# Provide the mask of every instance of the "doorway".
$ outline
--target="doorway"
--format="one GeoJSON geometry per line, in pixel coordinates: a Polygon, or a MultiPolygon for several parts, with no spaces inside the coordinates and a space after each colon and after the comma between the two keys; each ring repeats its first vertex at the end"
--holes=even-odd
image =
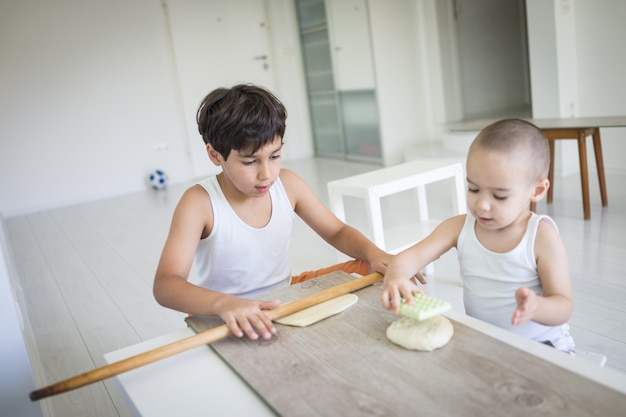
{"type": "Polygon", "coordinates": [[[445,87],[447,121],[472,120],[487,118],[518,117],[532,117],[525,5],[525,0],[452,0],[448,2],[438,2],[438,11],[441,46],[444,58],[443,67],[452,68],[444,75],[445,87]]]}

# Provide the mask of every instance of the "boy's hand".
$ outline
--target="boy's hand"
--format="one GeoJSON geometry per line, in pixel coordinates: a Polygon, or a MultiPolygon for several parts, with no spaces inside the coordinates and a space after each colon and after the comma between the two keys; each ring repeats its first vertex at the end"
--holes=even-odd
{"type": "MultiPolygon", "coordinates": [[[[423,293],[423,289],[419,288],[413,278],[417,276],[415,276],[408,279],[401,277],[392,277],[389,275],[385,275],[383,282],[383,289],[381,297],[382,306],[389,311],[395,314],[399,314],[401,298],[405,299],[408,304],[412,303],[414,293],[423,293]]],[[[425,283],[424,279],[418,273],[420,282],[425,283]]]]}
{"type": "Polygon", "coordinates": [[[515,296],[517,304],[517,308],[513,314],[511,321],[512,325],[516,326],[524,324],[532,319],[537,306],[537,296],[535,292],[525,287],[521,287],[515,292],[515,296]]]}
{"type": "Polygon", "coordinates": [[[223,312],[218,315],[226,324],[235,336],[242,337],[244,334],[252,340],[257,340],[260,336],[264,339],[270,339],[277,331],[271,320],[267,317],[263,311],[274,309],[280,305],[280,300],[266,301],[258,301],[245,299],[233,296],[229,298],[222,308],[223,312]]]}
{"type": "Polygon", "coordinates": [[[370,273],[375,272],[379,272],[384,275],[390,262],[393,256],[383,251],[380,251],[380,256],[378,256],[368,260],[370,264],[370,273]]]}

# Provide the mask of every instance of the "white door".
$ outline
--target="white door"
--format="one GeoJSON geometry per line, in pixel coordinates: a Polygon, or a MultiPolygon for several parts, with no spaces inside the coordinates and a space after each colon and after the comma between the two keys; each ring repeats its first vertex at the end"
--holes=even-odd
{"type": "Polygon", "coordinates": [[[269,44],[269,27],[266,17],[264,0],[167,0],[164,7],[168,25],[180,94],[191,161],[196,178],[202,178],[219,171],[209,160],[195,120],[199,103],[209,92],[218,87],[230,87],[239,83],[254,83],[273,91],[275,86],[269,44]]]}

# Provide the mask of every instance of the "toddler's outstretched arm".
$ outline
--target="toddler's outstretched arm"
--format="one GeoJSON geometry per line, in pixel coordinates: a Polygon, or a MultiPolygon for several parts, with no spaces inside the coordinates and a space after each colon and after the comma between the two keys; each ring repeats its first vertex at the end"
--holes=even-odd
{"type": "Polygon", "coordinates": [[[443,254],[456,245],[457,239],[465,219],[465,215],[459,215],[443,221],[429,236],[393,257],[387,269],[383,283],[383,290],[381,296],[381,303],[384,308],[398,315],[402,297],[408,304],[412,303],[413,293],[423,292],[413,278],[417,278],[423,285],[427,282],[419,275],[419,271],[431,262],[437,259],[443,254]]]}

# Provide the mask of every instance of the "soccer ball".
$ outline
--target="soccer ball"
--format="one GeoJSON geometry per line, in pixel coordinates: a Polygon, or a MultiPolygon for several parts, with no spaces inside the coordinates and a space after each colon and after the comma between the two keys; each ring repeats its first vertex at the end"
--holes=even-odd
{"type": "Polygon", "coordinates": [[[149,174],[148,178],[148,182],[151,187],[155,190],[161,190],[166,188],[167,184],[168,178],[167,174],[163,171],[157,169],[149,174]]]}

